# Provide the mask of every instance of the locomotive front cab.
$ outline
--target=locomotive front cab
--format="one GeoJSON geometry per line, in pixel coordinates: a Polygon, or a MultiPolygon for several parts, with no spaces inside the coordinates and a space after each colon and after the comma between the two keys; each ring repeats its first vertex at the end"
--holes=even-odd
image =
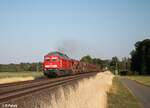
{"type": "Polygon", "coordinates": [[[63,76],[67,74],[65,70],[67,68],[66,65],[66,61],[65,63],[66,59],[67,58],[63,58],[65,57],[64,54],[57,52],[52,52],[48,54],[44,57],[44,65],[43,63],[44,70],[44,74],[47,76],[55,76],[53,77],[59,76],[63,76]]]}
{"type": "Polygon", "coordinates": [[[60,67],[60,58],[56,56],[45,56],[44,59],[44,68],[51,69],[59,69],[60,67]]]}
{"type": "Polygon", "coordinates": [[[60,58],[57,56],[50,56],[48,55],[44,57],[44,74],[47,76],[53,76],[51,77],[55,76],[53,77],[57,76],[58,72],[57,71],[61,69],[59,69],[60,67],[60,58]]]}

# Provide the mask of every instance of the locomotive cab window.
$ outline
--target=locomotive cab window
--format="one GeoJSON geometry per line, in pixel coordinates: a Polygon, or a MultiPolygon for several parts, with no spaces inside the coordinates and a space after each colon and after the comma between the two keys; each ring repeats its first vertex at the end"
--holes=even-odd
{"type": "Polygon", "coordinates": [[[50,61],[50,59],[46,59],[45,61],[50,61]]]}
{"type": "Polygon", "coordinates": [[[50,58],[45,58],[45,61],[50,61],[50,58]]]}
{"type": "Polygon", "coordinates": [[[52,62],[60,61],[59,60],[59,58],[55,59],[57,58],[53,59],[52,58],[52,62]]]}
{"type": "Polygon", "coordinates": [[[57,59],[52,59],[53,62],[57,61],[55,60],[57,59]]]}

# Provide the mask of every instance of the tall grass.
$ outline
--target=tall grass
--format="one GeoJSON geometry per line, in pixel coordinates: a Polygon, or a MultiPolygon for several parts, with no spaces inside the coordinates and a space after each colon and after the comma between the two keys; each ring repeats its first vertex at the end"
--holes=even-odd
{"type": "Polygon", "coordinates": [[[8,83],[15,82],[23,81],[30,80],[34,80],[36,78],[43,76],[43,73],[41,72],[0,72],[0,84],[8,83]]]}
{"type": "Polygon", "coordinates": [[[34,80],[35,78],[31,76],[26,76],[28,77],[18,77],[4,78],[0,79],[0,84],[10,83],[17,82],[30,80],[34,80]]]}
{"type": "Polygon", "coordinates": [[[100,73],[94,77],[92,77],[88,79],[84,79],[78,82],[77,86],[76,87],[72,87],[71,85],[66,88],[60,87],[61,88],[57,91],[59,95],[53,94],[51,96],[51,101],[49,105],[44,105],[43,101],[42,103],[44,107],[45,108],[106,108],[107,104],[107,92],[109,89],[112,83],[113,75],[109,72],[103,72],[105,73],[100,73]]]}
{"type": "Polygon", "coordinates": [[[27,72],[25,71],[23,72],[0,72],[0,79],[5,78],[19,77],[27,77],[32,76],[36,78],[39,77],[43,76],[43,72],[38,72],[30,71],[32,72],[28,71],[27,72]]]}

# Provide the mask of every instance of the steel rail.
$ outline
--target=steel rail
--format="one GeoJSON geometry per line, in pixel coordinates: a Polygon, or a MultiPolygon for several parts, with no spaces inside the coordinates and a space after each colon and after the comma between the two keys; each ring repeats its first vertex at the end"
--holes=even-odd
{"type": "Polygon", "coordinates": [[[25,81],[24,82],[16,83],[9,85],[10,84],[7,85],[6,83],[6,87],[4,84],[2,87],[0,85],[0,95],[8,93],[12,91],[15,91],[21,89],[19,90],[24,89],[26,89],[24,88],[31,87],[29,88],[37,86],[41,84],[45,84],[52,83],[56,81],[59,81],[64,80],[69,78],[73,78],[81,75],[83,74],[78,75],[80,74],[77,75],[72,76],[68,76],[62,77],[50,79],[47,78],[40,80],[25,81]]]}

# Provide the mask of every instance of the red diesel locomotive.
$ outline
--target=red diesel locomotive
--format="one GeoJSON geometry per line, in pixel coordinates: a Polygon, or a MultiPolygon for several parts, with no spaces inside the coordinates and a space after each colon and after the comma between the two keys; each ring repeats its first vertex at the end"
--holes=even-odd
{"type": "Polygon", "coordinates": [[[72,75],[81,73],[92,72],[100,71],[101,70],[100,66],[95,65],[93,64],[89,64],[75,60],[70,58],[65,54],[58,52],[51,52],[44,56],[43,68],[44,74],[45,75],[51,77],[63,76],[68,75],[72,75]]]}

